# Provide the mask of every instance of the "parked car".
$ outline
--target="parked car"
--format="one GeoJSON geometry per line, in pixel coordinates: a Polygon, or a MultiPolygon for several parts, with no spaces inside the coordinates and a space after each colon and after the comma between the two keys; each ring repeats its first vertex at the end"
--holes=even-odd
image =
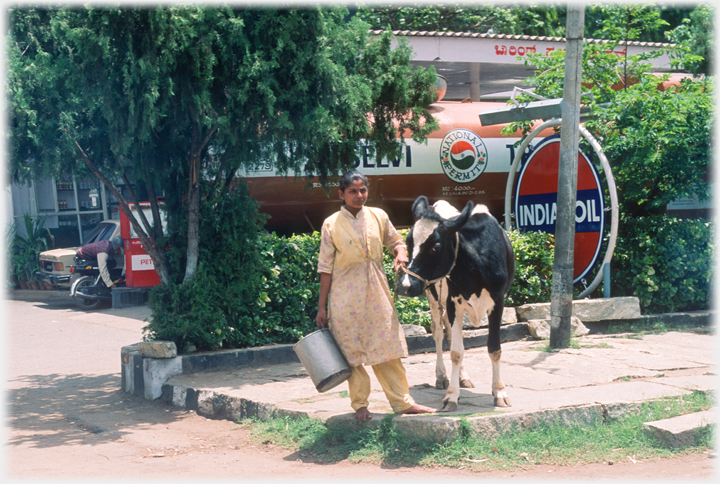
{"type": "MultiPolygon", "coordinates": [[[[75,263],[74,258],[79,247],[55,249],[42,252],[39,256],[40,271],[35,272],[38,280],[48,283],[57,288],[70,289],[73,281],[77,276],[71,270],[75,263]]],[[[109,240],[114,238],[120,236],[120,220],[106,220],[99,223],[89,236],[85,243],[86,244],[103,240],[109,240]]],[[[116,263],[116,267],[121,268],[124,266],[124,256],[121,254],[114,257],[116,263]]]]}

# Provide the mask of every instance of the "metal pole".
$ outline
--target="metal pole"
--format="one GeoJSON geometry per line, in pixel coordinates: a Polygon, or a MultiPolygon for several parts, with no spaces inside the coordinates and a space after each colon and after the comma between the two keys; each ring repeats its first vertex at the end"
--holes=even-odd
{"type": "Polygon", "coordinates": [[[551,321],[550,344],[551,348],[566,348],[570,345],[571,330],[575,220],[575,209],[577,185],[580,111],[582,45],[584,29],[584,6],[569,4],[567,14],[565,67],[563,96],[557,206],[557,212],[551,304],[551,321]]]}
{"type": "Polygon", "coordinates": [[[611,298],[611,285],[610,268],[610,264],[606,262],[603,265],[603,294],[604,298],[611,298]]]}

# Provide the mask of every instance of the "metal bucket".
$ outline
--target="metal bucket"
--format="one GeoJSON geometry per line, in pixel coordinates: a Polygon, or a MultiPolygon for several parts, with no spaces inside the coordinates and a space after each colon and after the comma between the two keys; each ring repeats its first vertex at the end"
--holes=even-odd
{"type": "Polygon", "coordinates": [[[344,356],[338,347],[329,329],[323,328],[307,335],[294,345],[293,349],[313,381],[319,393],[323,393],[337,386],[350,378],[351,370],[344,356]]]}

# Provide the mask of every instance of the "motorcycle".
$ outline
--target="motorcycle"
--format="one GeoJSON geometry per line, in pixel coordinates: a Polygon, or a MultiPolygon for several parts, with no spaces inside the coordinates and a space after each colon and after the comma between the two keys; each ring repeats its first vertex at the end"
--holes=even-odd
{"type": "MultiPolygon", "coordinates": [[[[107,287],[100,274],[97,260],[85,260],[75,256],[75,267],[71,269],[72,272],[80,275],[73,283],[71,287],[70,294],[76,306],[84,310],[92,310],[97,308],[102,302],[112,302],[112,296],[111,289],[107,287]]],[[[121,277],[122,269],[115,269],[116,263],[114,260],[110,259],[107,264],[110,276],[117,286],[124,286],[124,278],[121,277]]]]}

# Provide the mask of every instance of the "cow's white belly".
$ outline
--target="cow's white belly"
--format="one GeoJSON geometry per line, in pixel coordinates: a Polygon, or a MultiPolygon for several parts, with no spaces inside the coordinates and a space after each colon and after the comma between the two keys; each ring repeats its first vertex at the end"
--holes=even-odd
{"type": "Polygon", "coordinates": [[[467,313],[471,322],[475,327],[479,327],[484,317],[492,312],[495,304],[488,291],[484,288],[479,296],[474,294],[468,301],[461,297],[453,298],[456,310],[456,321],[462,321],[463,314],[467,313]]]}

